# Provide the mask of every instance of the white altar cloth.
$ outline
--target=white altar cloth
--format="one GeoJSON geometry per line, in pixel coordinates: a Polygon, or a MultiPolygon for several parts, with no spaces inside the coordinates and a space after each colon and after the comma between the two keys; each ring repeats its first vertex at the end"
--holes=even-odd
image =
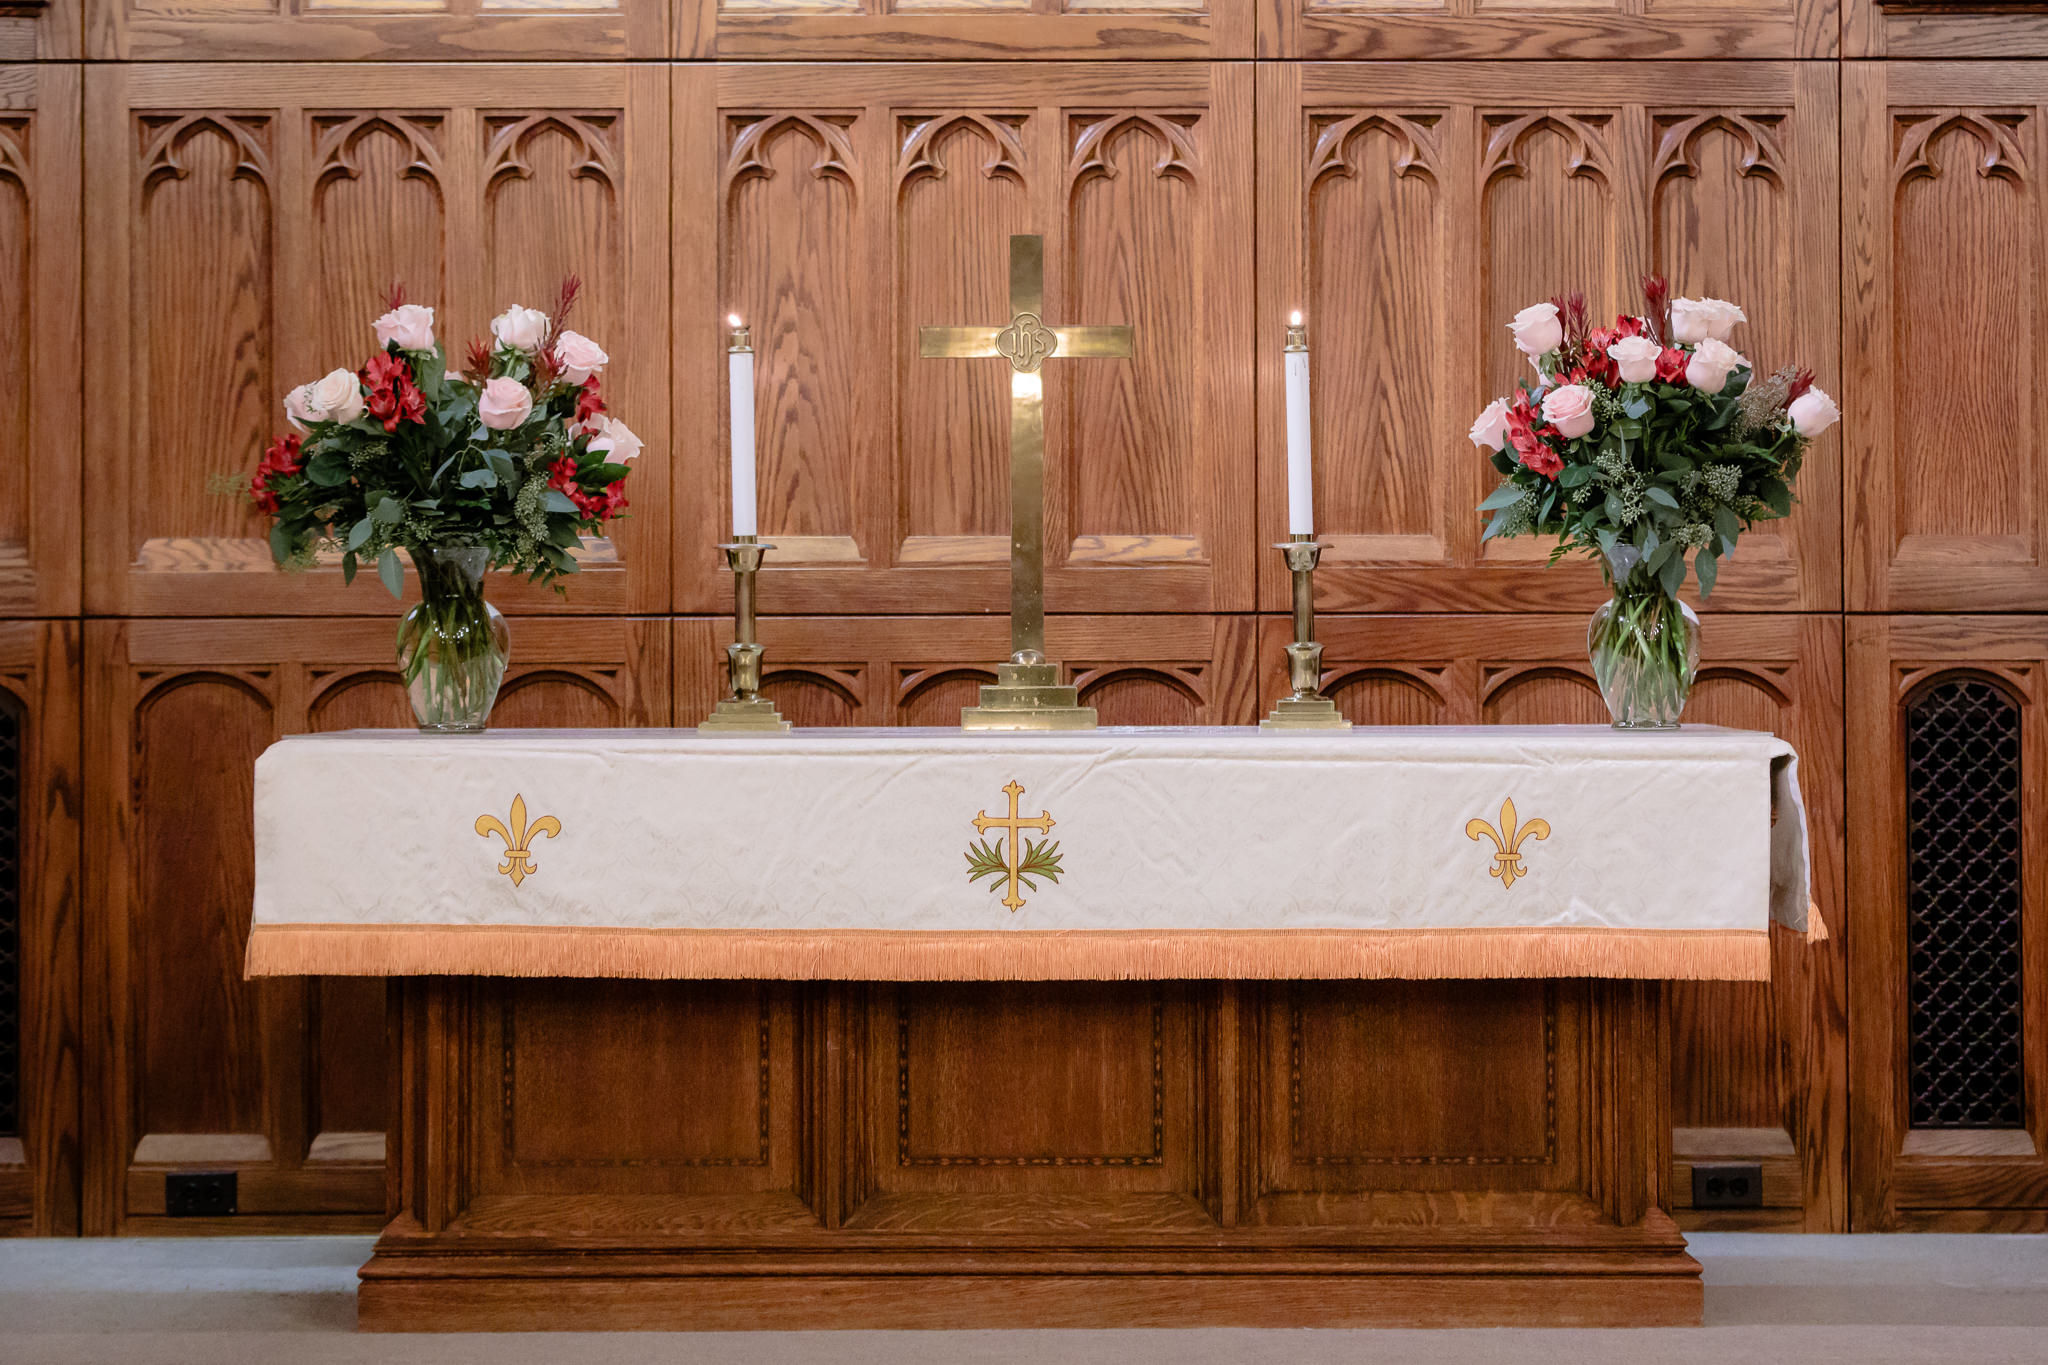
{"type": "Polygon", "coordinates": [[[1688,726],[1676,732],[1632,733],[1592,727],[1361,728],[1346,732],[1113,728],[1056,735],[839,728],[757,736],[671,731],[499,731],[467,738],[372,730],[286,738],[260,756],[255,781],[256,884],[248,972],[877,979],[1598,976],[1768,979],[1770,923],[1806,928],[1809,861],[1792,749],[1768,734],[1688,726]],[[1052,823],[1009,834],[1011,786],[1018,818],[1052,823]]]}

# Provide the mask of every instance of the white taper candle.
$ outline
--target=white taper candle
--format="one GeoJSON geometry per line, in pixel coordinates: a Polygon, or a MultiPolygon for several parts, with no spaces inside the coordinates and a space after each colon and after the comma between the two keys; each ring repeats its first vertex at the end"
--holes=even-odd
{"type": "Polygon", "coordinates": [[[729,371],[733,535],[752,536],[757,535],[754,363],[749,331],[735,314],[729,317],[729,371]]]}
{"type": "Polygon", "coordinates": [[[1290,535],[1313,535],[1313,507],[1309,391],[1309,358],[1301,312],[1292,315],[1287,331],[1284,356],[1285,376],[1288,495],[1288,529],[1290,535]]]}

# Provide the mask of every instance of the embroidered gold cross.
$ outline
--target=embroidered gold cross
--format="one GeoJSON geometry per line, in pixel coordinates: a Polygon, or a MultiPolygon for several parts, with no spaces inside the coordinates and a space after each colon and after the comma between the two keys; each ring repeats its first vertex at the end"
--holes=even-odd
{"type": "Polygon", "coordinates": [[[977,860],[974,852],[969,852],[970,882],[987,875],[1007,877],[1007,893],[1002,903],[1013,912],[1026,903],[1018,891],[1020,874],[1031,870],[1057,883],[1059,873],[1057,853],[1050,850],[1037,850],[1039,861],[1027,869],[1020,860],[1019,840],[1022,829],[1048,833],[1056,822],[1045,809],[1036,817],[1020,817],[1019,800],[1025,789],[1013,780],[1002,789],[1009,799],[1008,817],[989,817],[983,809],[973,821],[977,832],[985,836],[990,829],[1007,830],[1007,848],[999,866],[977,860]]]}

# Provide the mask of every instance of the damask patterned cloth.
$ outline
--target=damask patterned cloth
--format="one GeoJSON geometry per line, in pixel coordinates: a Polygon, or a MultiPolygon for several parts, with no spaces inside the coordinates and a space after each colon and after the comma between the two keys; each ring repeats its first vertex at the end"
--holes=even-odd
{"type": "Polygon", "coordinates": [[[1124,729],[1020,735],[901,729],[709,736],[690,731],[500,731],[472,738],[371,731],[286,738],[260,757],[255,780],[256,883],[249,974],[460,974],[817,979],[1019,979],[1582,976],[1768,979],[1773,925],[1808,928],[1808,850],[1793,750],[1768,734],[1689,726],[1675,732],[1633,733],[1590,727],[1365,728],[1316,734],[1234,729],[1124,729]]]}

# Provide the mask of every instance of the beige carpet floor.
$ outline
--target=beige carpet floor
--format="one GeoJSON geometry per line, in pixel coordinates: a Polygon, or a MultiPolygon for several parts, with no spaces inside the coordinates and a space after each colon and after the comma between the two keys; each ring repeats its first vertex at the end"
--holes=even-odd
{"type": "Polygon", "coordinates": [[[0,1241],[0,1365],[321,1365],[363,1362],[431,1362],[435,1365],[942,1365],[982,1361],[995,1365],[1366,1365],[1387,1362],[1420,1365],[1644,1365],[1648,1362],[1880,1365],[1903,1362],[1979,1365],[2048,1361],[2048,1237],[1786,1237],[1724,1234],[1695,1236],[1692,1246],[1706,1268],[1708,1326],[1690,1331],[1499,1331],[1373,1332],[1220,1330],[1099,1332],[359,1336],[353,1333],[354,1270],[369,1254],[366,1237],[126,1241],[0,1241]]]}

